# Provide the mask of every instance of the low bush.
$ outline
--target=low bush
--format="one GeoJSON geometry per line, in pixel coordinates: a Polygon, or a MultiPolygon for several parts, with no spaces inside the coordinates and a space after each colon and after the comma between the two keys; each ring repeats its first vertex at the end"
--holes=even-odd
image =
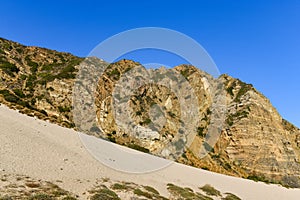
{"type": "Polygon", "coordinates": [[[134,190],[134,194],[138,195],[139,196],[143,196],[149,199],[152,199],[153,198],[152,194],[151,194],[147,192],[145,192],[137,188],[137,189],[134,190]]]}
{"type": "Polygon", "coordinates": [[[226,197],[222,198],[222,200],[242,200],[240,198],[235,195],[230,193],[226,193],[226,197]]]}
{"type": "Polygon", "coordinates": [[[19,71],[20,70],[16,67],[17,66],[13,64],[6,61],[3,61],[3,59],[0,63],[0,69],[4,70],[2,71],[4,72],[10,76],[13,77],[15,77],[14,73],[18,73],[19,71]]]}
{"type": "Polygon", "coordinates": [[[204,130],[206,129],[202,127],[198,127],[197,130],[197,132],[198,136],[203,137],[205,137],[204,130]]]}
{"type": "Polygon", "coordinates": [[[111,190],[110,190],[106,188],[102,188],[104,189],[100,189],[97,193],[90,197],[90,200],[121,200],[116,193],[111,190]]]}
{"type": "Polygon", "coordinates": [[[206,200],[212,200],[212,198],[206,196],[199,193],[195,193],[189,188],[183,188],[169,183],[167,186],[167,188],[171,194],[175,195],[177,199],[189,199],[206,200]]]}
{"type": "Polygon", "coordinates": [[[58,106],[59,111],[62,112],[70,112],[71,110],[71,108],[66,106],[67,107],[58,106]]]}
{"type": "Polygon", "coordinates": [[[159,195],[159,192],[157,190],[150,186],[143,186],[147,191],[157,195],[159,195]]]}
{"type": "Polygon", "coordinates": [[[21,98],[25,98],[25,94],[21,91],[23,90],[18,89],[14,89],[13,91],[17,96],[21,98]]]}
{"type": "Polygon", "coordinates": [[[114,190],[128,190],[129,188],[130,187],[124,184],[115,183],[111,188],[114,190]]]}
{"type": "Polygon", "coordinates": [[[220,191],[216,190],[215,188],[210,185],[206,184],[208,185],[204,185],[203,187],[199,188],[200,189],[208,195],[213,196],[221,196],[221,195],[220,191]]]}
{"type": "Polygon", "coordinates": [[[5,100],[12,103],[17,103],[19,99],[18,97],[10,93],[10,91],[9,91],[5,89],[6,90],[0,90],[0,94],[2,94],[5,100]]]}

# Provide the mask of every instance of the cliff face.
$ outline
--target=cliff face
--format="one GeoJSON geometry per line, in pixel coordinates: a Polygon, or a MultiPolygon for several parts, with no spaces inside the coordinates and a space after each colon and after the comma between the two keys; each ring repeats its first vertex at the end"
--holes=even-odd
{"type": "MultiPolygon", "coordinates": [[[[97,135],[126,146],[178,161],[182,163],[220,173],[262,181],[279,183],[291,187],[300,187],[300,130],[282,118],[268,100],[251,85],[242,82],[227,75],[223,75],[216,79],[192,66],[186,65],[176,66],[171,73],[169,69],[162,68],[148,71],[146,80],[143,66],[133,61],[123,60],[109,65],[103,61],[95,58],[88,58],[84,64],[89,65],[95,64],[108,65],[99,79],[95,96],[96,116],[99,127],[90,130],[89,134],[97,135]],[[221,133],[215,142],[211,140],[215,131],[221,133]],[[201,147],[211,151],[202,158],[201,147]],[[118,114],[118,110],[126,111],[126,115],[118,114]]],[[[72,91],[79,65],[84,60],[70,54],[34,47],[28,47],[0,38],[0,102],[26,113],[68,127],[74,127],[74,122],[72,116],[72,91]]]]}
{"type": "Polygon", "coordinates": [[[227,124],[217,145],[220,149],[219,154],[225,154],[229,162],[233,167],[243,169],[244,176],[248,176],[253,179],[259,179],[267,181],[280,182],[284,185],[294,187],[299,187],[299,176],[300,168],[299,157],[300,159],[299,139],[300,131],[281,117],[268,99],[254,89],[252,85],[248,85],[240,81],[228,76],[219,77],[224,81],[227,92],[227,105],[228,111],[226,120],[227,124]]]}

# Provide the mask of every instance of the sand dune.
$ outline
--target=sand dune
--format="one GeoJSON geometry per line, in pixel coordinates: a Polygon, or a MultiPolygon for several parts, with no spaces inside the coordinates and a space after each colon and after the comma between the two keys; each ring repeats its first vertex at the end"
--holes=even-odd
{"type": "Polygon", "coordinates": [[[149,185],[155,187],[163,196],[168,196],[168,192],[166,188],[166,184],[171,183],[190,188],[195,189],[206,184],[210,184],[223,192],[230,192],[235,194],[243,199],[255,200],[260,199],[270,199],[274,200],[279,199],[291,200],[300,198],[300,189],[289,189],[274,185],[269,185],[265,184],[218,174],[167,161],[163,159],[133,151],[102,140],[87,136],[82,135],[72,130],[60,127],[56,125],[30,117],[21,114],[2,105],[0,108],[0,173],[28,175],[33,178],[56,182],[59,180],[58,185],[67,190],[79,195],[82,200],[86,198],[82,193],[88,190],[100,178],[107,177],[113,180],[134,182],[138,184],[149,185]],[[91,155],[82,142],[82,138],[88,140],[92,147],[97,149],[98,155],[91,155]],[[146,169],[147,173],[128,173],[116,170],[117,169],[130,172],[142,172],[146,169]],[[97,159],[101,159],[104,163],[99,162],[97,159]],[[153,171],[156,167],[161,169],[153,171]],[[108,167],[113,165],[115,169],[108,167]]]}

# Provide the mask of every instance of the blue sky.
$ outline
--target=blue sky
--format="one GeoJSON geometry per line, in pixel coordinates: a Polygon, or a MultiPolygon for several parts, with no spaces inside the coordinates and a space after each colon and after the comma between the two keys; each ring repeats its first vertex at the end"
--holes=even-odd
{"type": "MultiPolygon", "coordinates": [[[[212,0],[202,1],[103,1],[78,1],[74,0],[64,1],[17,1],[2,1],[0,16],[0,36],[12,40],[28,45],[39,46],[72,53],[79,56],[86,56],[97,44],[113,35],[126,30],[139,27],[162,27],[179,31],[193,38],[203,46],[214,60],[221,73],[226,73],[252,84],[260,91],[267,96],[282,115],[282,116],[300,127],[300,106],[299,102],[300,94],[300,0],[280,1],[276,0],[256,1],[245,0],[237,1],[216,1],[212,0]]],[[[172,65],[180,64],[181,60],[164,52],[150,51],[148,52],[138,52],[128,56],[142,62],[157,62],[172,65]]]]}

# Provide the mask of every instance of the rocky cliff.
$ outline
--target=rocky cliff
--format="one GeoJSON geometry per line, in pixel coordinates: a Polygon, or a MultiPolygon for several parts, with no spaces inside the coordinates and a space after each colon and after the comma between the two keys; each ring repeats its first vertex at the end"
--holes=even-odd
{"type": "MultiPolygon", "coordinates": [[[[94,123],[87,133],[108,139],[117,143],[193,166],[216,172],[265,182],[278,183],[290,187],[300,187],[300,130],[282,118],[267,98],[250,85],[224,74],[216,79],[195,67],[187,65],[178,66],[171,70],[163,68],[152,70],[146,70],[138,63],[127,60],[122,60],[116,63],[110,64],[96,58],[79,58],[70,54],[34,47],[28,47],[0,38],[0,102],[29,115],[35,116],[68,127],[75,127],[72,113],[73,89],[80,65],[86,67],[96,65],[105,66],[105,70],[99,75],[95,94],[91,89],[82,92],[93,96],[96,112],[94,123]]],[[[79,120],[87,120],[79,116],[79,120]]]]}
{"type": "Polygon", "coordinates": [[[67,53],[60,53],[55,51],[42,48],[32,47],[27,47],[20,44],[3,39],[0,38],[0,98],[2,102],[29,115],[36,116],[49,121],[60,124],[67,127],[73,127],[71,111],[72,92],[72,88],[78,65],[83,59],[79,58],[67,53]]]}

